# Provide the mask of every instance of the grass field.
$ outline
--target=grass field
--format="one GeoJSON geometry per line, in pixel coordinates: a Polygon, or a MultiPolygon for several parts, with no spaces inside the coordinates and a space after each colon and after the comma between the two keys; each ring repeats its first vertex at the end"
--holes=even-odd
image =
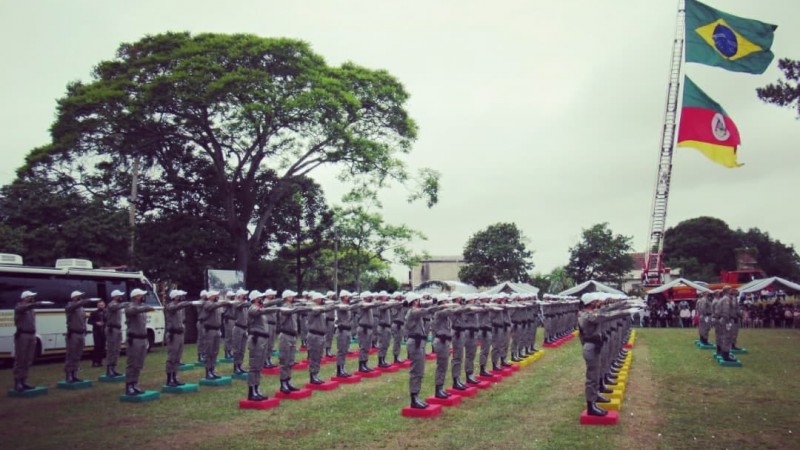
{"type": "MultiPolygon", "coordinates": [[[[628,386],[618,426],[588,427],[578,425],[578,416],[583,408],[583,364],[577,338],[559,348],[546,350],[544,357],[513,376],[431,420],[401,418],[400,409],[408,404],[406,370],[326,392],[316,392],[309,400],[283,401],[279,407],[268,411],[239,411],[236,403],[246,395],[246,382],[235,380],[232,387],[201,387],[201,392],[179,396],[164,394],[157,402],[129,404],[117,401],[124,385],[98,383],[87,391],[63,391],[54,388],[63,375],[61,361],[35,365],[29,382],[51,386],[49,395],[32,399],[0,399],[3,448],[227,448],[545,448],[800,448],[800,350],[800,332],[793,330],[741,330],[739,342],[751,352],[741,356],[744,368],[721,368],[711,358],[711,351],[695,349],[696,331],[687,329],[639,329],[628,386]]],[[[165,350],[160,348],[148,355],[140,386],[158,390],[164,381],[165,350]]],[[[271,393],[278,389],[278,376],[262,377],[262,392],[271,393]]],[[[433,393],[433,362],[427,362],[424,395],[433,393]]],[[[93,380],[102,373],[83,360],[81,376],[93,380]]],[[[197,381],[202,375],[201,368],[179,374],[184,381],[197,381]]],[[[297,385],[307,382],[307,371],[298,371],[293,379],[297,385]]],[[[1,370],[0,375],[9,388],[12,382],[11,370],[1,370]]],[[[322,378],[330,377],[335,367],[331,364],[323,365],[322,378]]],[[[194,346],[186,346],[186,361],[194,354],[194,346]]],[[[231,365],[226,364],[218,372],[229,373],[231,365]]],[[[357,363],[350,359],[347,366],[352,370],[357,363]]]]}

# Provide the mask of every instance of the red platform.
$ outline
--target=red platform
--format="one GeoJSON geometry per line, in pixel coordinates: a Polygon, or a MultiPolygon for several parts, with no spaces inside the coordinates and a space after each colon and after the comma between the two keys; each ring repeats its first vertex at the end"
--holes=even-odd
{"type": "Polygon", "coordinates": [[[339,383],[336,381],[327,381],[322,384],[316,384],[310,383],[306,384],[306,388],[311,390],[328,391],[337,389],[339,387],[339,383]]]}
{"type": "Polygon", "coordinates": [[[434,353],[429,353],[431,354],[426,354],[425,359],[428,360],[435,360],[437,359],[437,355],[434,353]]]}
{"type": "Polygon", "coordinates": [[[357,383],[361,381],[361,377],[357,374],[351,374],[351,376],[349,377],[339,377],[335,376],[331,378],[331,381],[334,381],[340,383],[348,384],[352,384],[357,383]]]}
{"type": "Polygon", "coordinates": [[[280,368],[276,366],[277,367],[269,368],[262,368],[261,373],[265,375],[278,375],[280,372],[280,368]]]}
{"type": "Polygon", "coordinates": [[[633,345],[629,343],[625,343],[627,344],[624,344],[624,348],[629,349],[633,348],[633,345]]]}
{"type": "Polygon", "coordinates": [[[416,409],[409,406],[402,408],[402,416],[405,417],[426,418],[430,418],[438,416],[441,414],[442,406],[434,404],[429,404],[427,408],[423,409],[416,409]]]}
{"type": "Polygon", "coordinates": [[[478,389],[486,389],[491,387],[492,383],[493,382],[488,381],[484,381],[479,379],[479,382],[476,384],[467,384],[468,386],[477,388],[478,389]]]}
{"type": "Polygon", "coordinates": [[[430,405],[452,406],[456,406],[461,403],[462,398],[458,395],[452,395],[448,398],[444,399],[437,398],[434,396],[428,397],[425,401],[430,405]]]}
{"type": "Polygon", "coordinates": [[[608,411],[606,416],[588,416],[586,409],[581,413],[580,420],[580,425],[613,425],[617,424],[619,419],[619,415],[617,411],[612,410],[608,411]]]}
{"type": "Polygon", "coordinates": [[[392,364],[387,367],[376,367],[377,370],[379,370],[384,373],[389,373],[398,372],[401,368],[400,366],[392,364]]]}
{"type": "Polygon", "coordinates": [[[514,372],[509,368],[500,368],[502,369],[494,370],[490,371],[494,374],[499,375],[505,377],[511,376],[514,372]]]}
{"type": "Polygon", "coordinates": [[[300,352],[307,352],[308,350],[309,349],[305,346],[301,346],[299,349],[300,352]]]}
{"type": "Polygon", "coordinates": [[[358,371],[357,373],[360,377],[365,378],[376,378],[381,376],[382,374],[383,373],[379,370],[373,370],[369,372],[364,372],[358,371]]]}
{"type": "Polygon", "coordinates": [[[519,364],[513,363],[512,364],[508,369],[509,369],[513,372],[516,372],[520,370],[520,368],[519,364]]]}
{"type": "Polygon", "coordinates": [[[239,409],[250,409],[263,410],[270,409],[276,407],[280,405],[280,399],[273,397],[262,401],[240,400],[239,403],[239,409]]]}
{"type": "Polygon", "coordinates": [[[499,382],[503,380],[503,378],[501,375],[497,375],[487,376],[478,375],[476,378],[480,381],[485,382],[490,382],[488,383],[495,382],[499,382]]]}
{"type": "Polygon", "coordinates": [[[472,397],[478,394],[478,388],[474,387],[469,387],[464,390],[459,390],[452,388],[446,389],[447,392],[451,394],[456,395],[463,397],[472,397]]]}
{"type": "Polygon", "coordinates": [[[371,355],[376,354],[378,353],[379,349],[375,348],[370,348],[369,352],[367,353],[371,355]]]}
{"type": "Polygon", "coordinates": [[[338,361],[336,356],[328,357],[326,356],[322,358],[322,363],[329,363],[338,361]]]}
{"type": "Polygon", "coordinates": [[[298,400],[310,397],[312,395],[312,391],[306,388],[302,388],[298,390],[287,394],[280,391],[276,391],[275,397],[282,399],[298,400]]]}
{"type": "Polygon", "coordinates": [[[411,366],[411,361],[407,359],[402,362],[393,364],[393,365],[397,366],[401,368],[407,368],[411,366]]]}
{"type": "Polygon", "coordinates": [[[353,351],[346,353],[346,357],[349,358],[358,358],[359,356],[359,352],[357,351],[353,351]]]}
{"type": "Polygon", "coordinates": [[[292,366],[292,370],[300,370],[307,369],[309,365],[309,364],[308,360],[303,360],[299,362],[297,362],[293,365],[292,366]]]}

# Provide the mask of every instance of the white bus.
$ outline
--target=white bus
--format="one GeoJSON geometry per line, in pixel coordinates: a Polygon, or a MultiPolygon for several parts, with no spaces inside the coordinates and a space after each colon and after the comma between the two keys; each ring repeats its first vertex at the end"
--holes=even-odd
{"type": "MultiPolygon", "coordinates": [[[[14,356],[14,307],[20,300],[21,293],[27,289],[37,293],[37,299],[54,302],[52,306],[36,309],[36,330],[37,338],[36,357],[65,354],[66,324],[65,307],[71,291],[78,290],[85,293],[85,298],[99,298],[108,302],[111,291],[118,289],[128,294],[136,287],[148,291],[145,302],[156,309],[147,315],[148,348],[163,342],[165,327],[163,308],[152,286],[143,273],[100,269],[93,269],[90,261],[77,259],[58,260],[54,268],[45,267],[23,266],[21,256],[0,253],[0,364],[9,364],[14,356]]],[[[93,350],[92,326],[87,324],[85,353],[93,350]]],[[[124,317],[122,323],[123,342],[126,328],[124,317]]],[[[96,308],[86,308],[87,314],[96,308]]]]}

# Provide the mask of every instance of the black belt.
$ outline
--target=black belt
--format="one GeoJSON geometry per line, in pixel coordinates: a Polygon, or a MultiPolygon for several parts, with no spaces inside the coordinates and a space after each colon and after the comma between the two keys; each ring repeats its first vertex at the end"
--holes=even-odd
{"type": "Polygon", "coordinates": [[[173,334],[177,334],[179,335],[184,334],[184,330],[180,329],[168,329],[167,332],[173,334]]]}
{"type": "Polygon", "coordinates": [[[235,320],[235,315],[234,317],[226,316],[222,316],[223,320],[235,320]]]}
{"type": "Polygon", "coordinates": [[[393,323],[401,326],[404,325],[404,322],[399,320],[394,320],[393,323]]]}
{"type": "Polygon", "coordinates": [[[350,331],[352,327],[348,326],[339,325],[338,328],[339,330],[343,330],[350,331]]]}
{"type": "Polygon", "coordinates": [[[371,329],[374,327],[371,325],[365,325],[359,324],[358,326],[366,330],[367,329],[371,329]]]}
{"type": "Polygon", "coordinates": [[[490,327],[480,327],[480,330],[483,331],[492,331],[492,328],[490,327]]]}
{"type": "Polygon", "coordinates": [[[28,334],[33,335],[37,333],[35,331],[23,330],[17,329],[15,333],[16,334],[28,334]]]}
{"type": "Polygon", "coordinates": [[[466,329],[463,327],[453,327],[453,330],[458,331],[463,331],[466,329]]]}
{"type": "Polygon", "coordinates": [[[325,332],[321,332],[313,330],[308,330],[308,332],[314,335],[321,336],[325,336],[326,333],[325,332]]]}
{"type": "Polygon", "coordinates": [[[68,329],[67,332],[68,336],[70,334],[85,334],[86,331],[84,330],[80,330],[68,329]]]}
{"type": "Polygon", "coordinates": [[[335,318],[326,318],[326,322],[334,322],[335,320],[335,318]]]}
{"type": "Polygon", "coordinates": [[[389,327],[392,325],[389,323],[379,323],[379,326],[384,327],[389,327]]]}
{"type": "Polygon", "coordinates": [[[250,333],[252,336],[264,338],[268,338],[271,336],[267,333],[265,333],[258,331],[250,331],[250,333]]]}
{"type": "Polygon", "coordinates": [[[427,337],[422,335],[418,335],[414,334],[415,335],[409,335],[408,338],[411,339],[422,340],[426,340],[427,338],[427,337]]]}
{"type": "Polygon", "coordinates": [[[441,335],[436,335],[435,337],[442,341],[444,341],[446,342],[452,339],[452,337],[451,336],[441,335]]]}
{"type": "Polygon", "coordinates": [[[247,326],[236,324],[235,323],[235,327],[245,330],[247,330],[247,326]]]}
{"type": "Polygon", "coordinates": [[[298,335],[294,332],[290,331],[280,331],[281,334],[284,334],[290,336],[295,337],[298,335]]]}
{"type": "Polygon", "coordinates": [[[105,326],[113,329],[121,329],[121,325],[115,325],[109,324],[105,326]]]}
{"type": "Polygon", "coordinates": [[[270,325],[277,325],[277,322],[272,322],[268,321],[267,324],[270,325]]]}
{"type": "Polygon", "coordinates": [[[220,330],[220,328],[221,327],[217,326],[204,325],[204,329],[207,331],[214,330],[220,330]]]}
{"type": "Polygon", "coordinates": [[[128,340],[135,339],[147,339],[147,336],[145,335],[141,335],[130,333],[128,333],[127,336],[128,340]]]}

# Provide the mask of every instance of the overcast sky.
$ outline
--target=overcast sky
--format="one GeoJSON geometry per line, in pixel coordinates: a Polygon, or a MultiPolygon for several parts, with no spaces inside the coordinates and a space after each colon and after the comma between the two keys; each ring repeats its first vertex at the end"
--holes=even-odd
{"type": "MultiPolygon", "coordinates": [[[[430,210],[421,204],[406,204],[400,188],[384,196],[384,215],[390,223],[404,223],[426,233],[428,240],[414,245],[434,255],[459,255],[469,236],[495,222],[515,222],[523,231],[534,254],[535,271],[547,272],[568,261],[568,249],[577,243],[582,229],[607,221],[614,232],[632,236],[636,251],[645,250],[678,0],[421,1],[331,0],[295,1],[240,0],[216,1],[116,0],[0,1],[0,34],[3,44],[3,69],[0,73],[0,123],[3,141],[0,156],[0,185],[9,183],[30,149],[48,142],[57,99],[64,95],[67,82],[87,79],[98,61],[112,59],[119,44],[166,31],[251,33],[266,37],[302,38],[332,66],[349,60],[368,68],[386,69],[400,80],[412,97],[407,107],[421,129],[408,163],[414,167],[432,167],[442,172],[440,203],[430,210]]],[[[707,0],[707,4],[730,13],[779,25],[773,49],[777,59],[763,75],[740,74],[691,63],[684,69],[705,92],[722,105],[737,124],[743,141],[738,156],[744,167],[730,170],[713,164],[694,149],[675,149],[667,226],[705,214],[723,219],[733,228],[758,227],[787,244],[800,245],[794,200],[800,191],[800,122],[793,111],[759,102],[754,89],[782,78],[776,62],[781,56],[800,60],[800,8],[796,0],[707,0]]],[[[325,172],[318,177],[333,204],[344,190],[325,172]]]]}

